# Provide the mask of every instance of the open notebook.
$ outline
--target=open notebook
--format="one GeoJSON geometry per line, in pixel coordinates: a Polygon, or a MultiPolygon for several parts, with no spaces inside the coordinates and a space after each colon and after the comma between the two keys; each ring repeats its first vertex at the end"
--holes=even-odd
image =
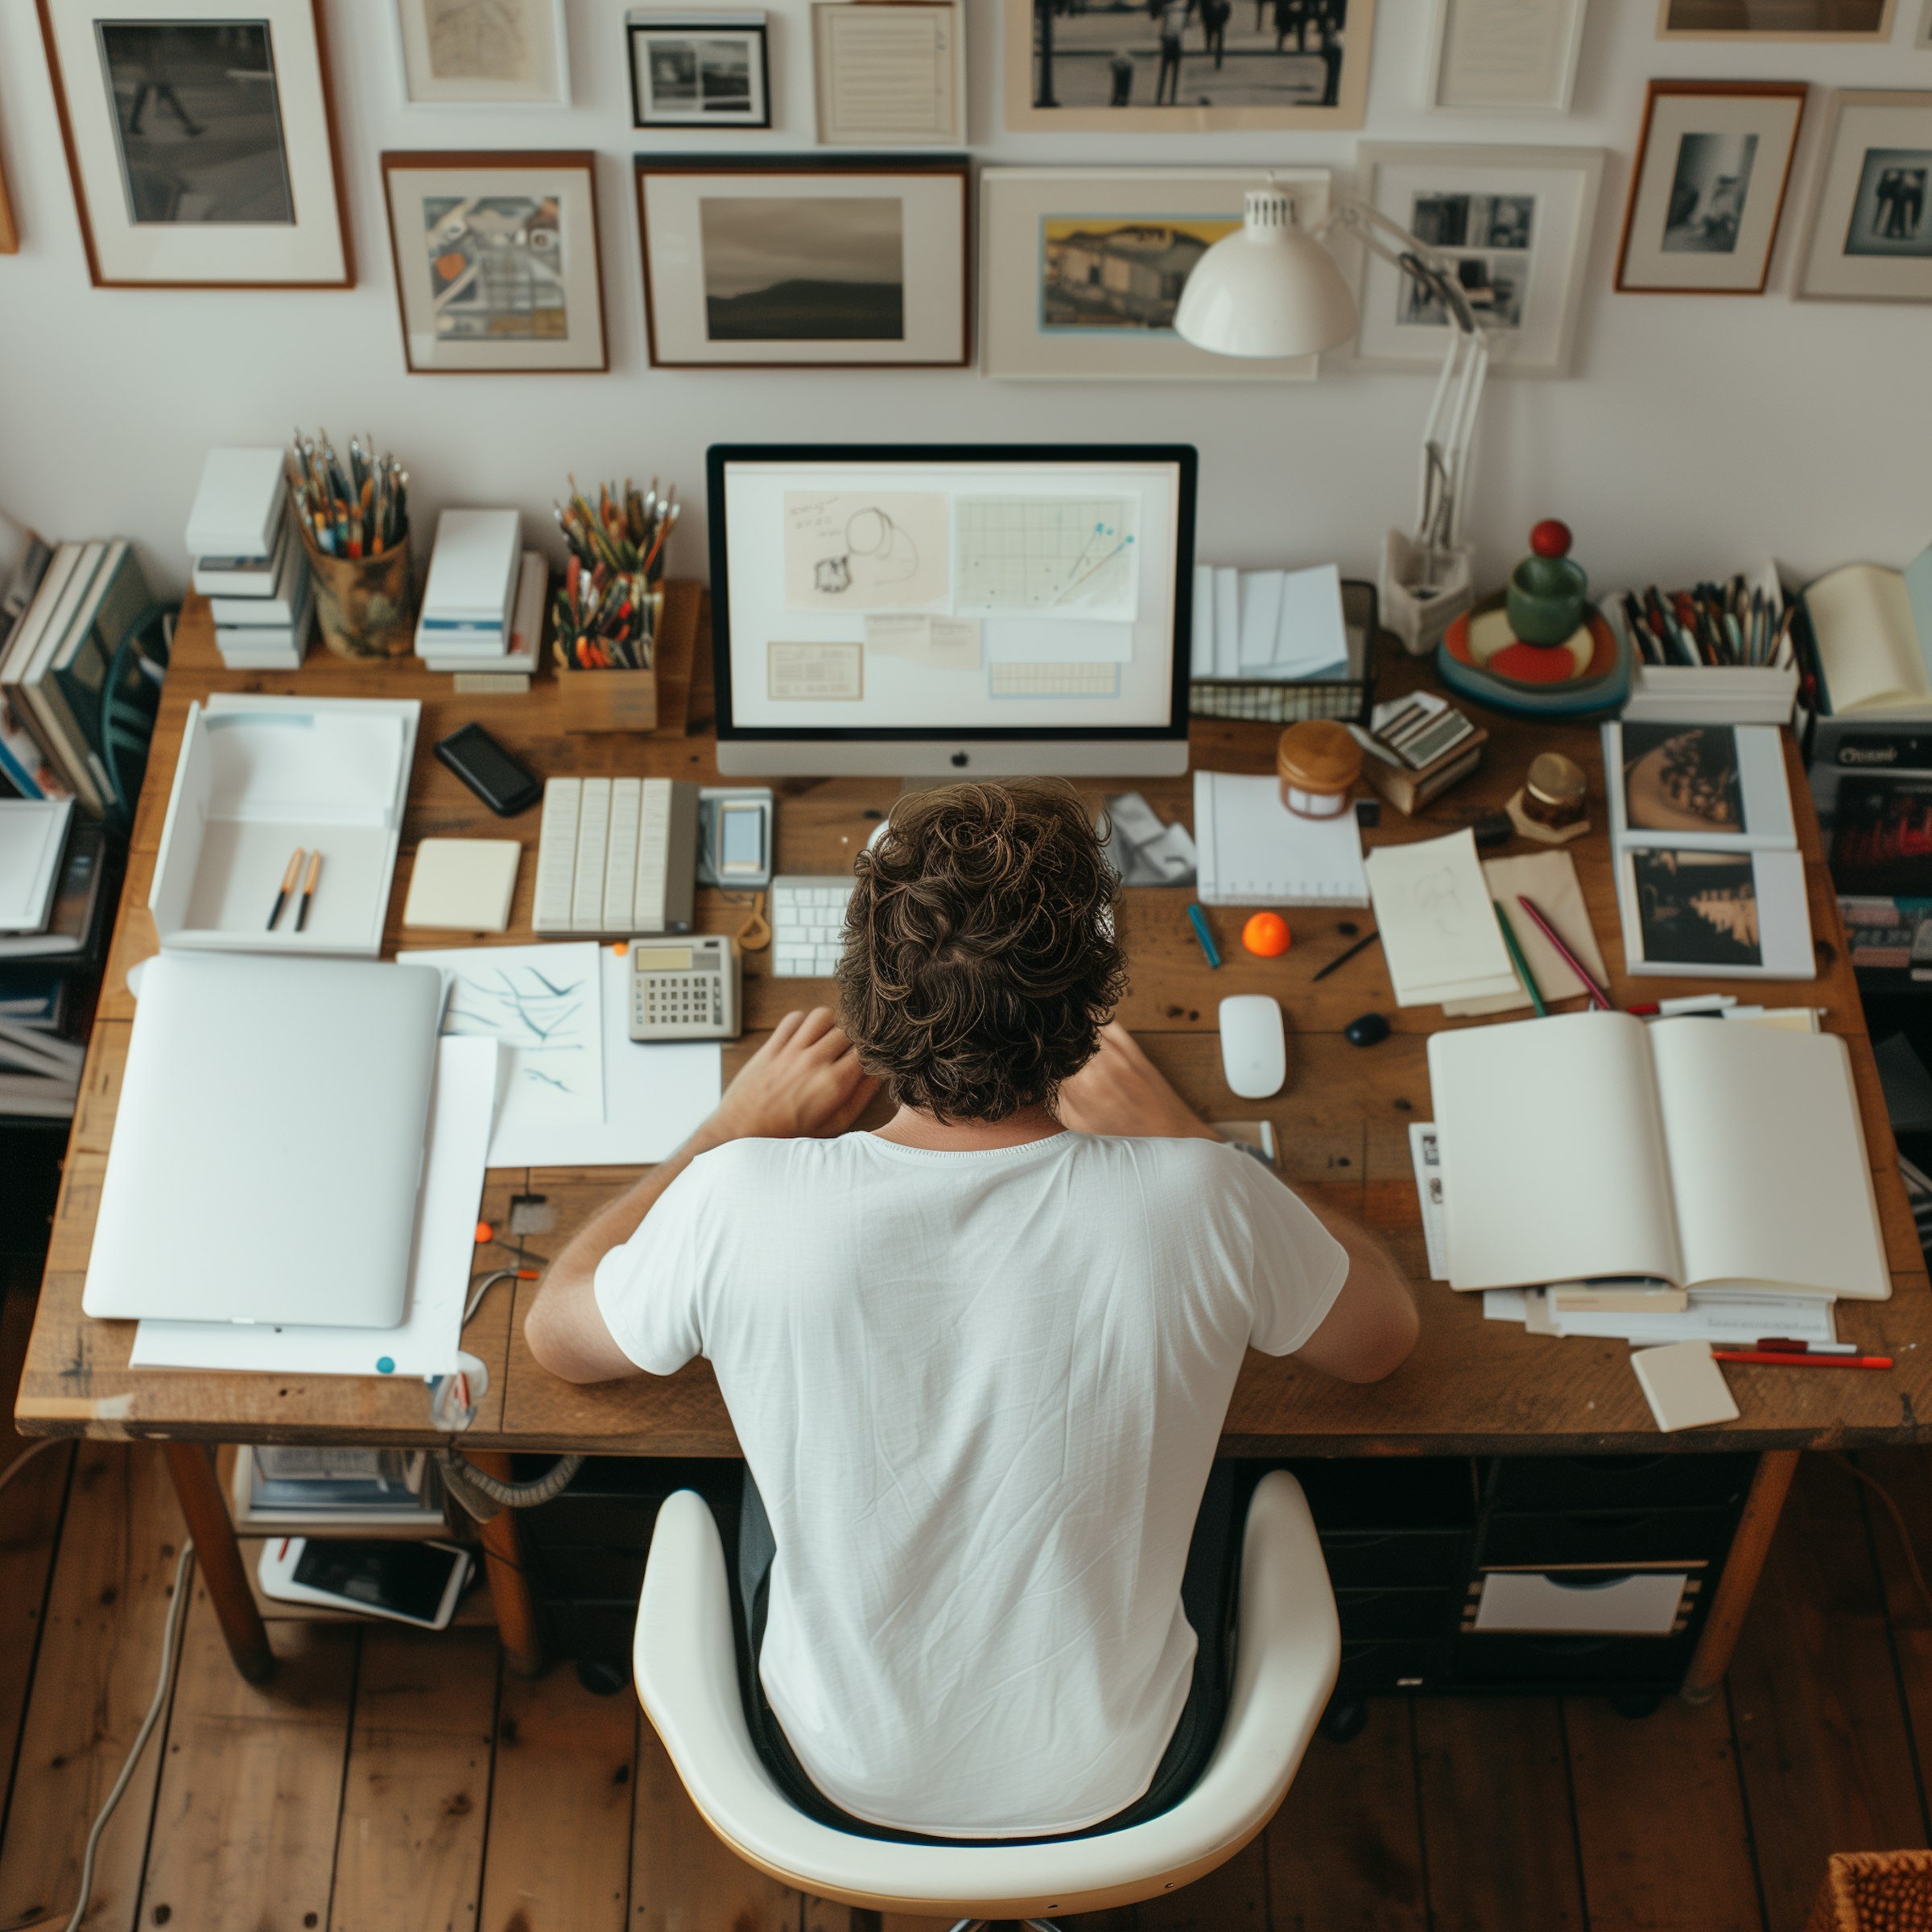
{"type": "Polygon", "coordinates": [[[1847,1051],[1841,1039],[1690,1018],[1649,1022],[1621,1013],[1587,1013],[1434,1034],[1428,1048],[1447,1213],[1447,1278],[1455,1290],[1505,1288],[1610,1276],[1655,1278],[1684,1288],[1799,1291],[1857,1299],[1887,1298],[1891,1282],[1847,1051]]]}

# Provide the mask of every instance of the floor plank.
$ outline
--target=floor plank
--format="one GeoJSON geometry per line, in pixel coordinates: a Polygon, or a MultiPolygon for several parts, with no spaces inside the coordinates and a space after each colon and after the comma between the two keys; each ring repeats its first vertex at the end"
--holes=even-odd
{"type": "MultiPolygon", "coordinates": [[[[1932,1776],[1932,1610],[1914,1579],[1899,1528],[1883,1497],[1868,1492],[1864,1497],[1922,1781],[1932,1776]]],[[[1853,1460],[1867,1477],[1878,1483],[1898,1510],[1922,1576],[1932,1582],[1932,1455],[1920,1448],[1860,1451],[1853,1460]]]]}
{"type": "Polygon", "coordinates": [[[479,1903],[497,1689],[497,1649],[493,1632],[453,1629],[432,1633],[372,1625],[363,1635],[336,1856],[330,1932],[473,1932],[479,1903]]]}
{"type": "Polygon", "coordinates": [[[356,1632],[337,1627],[275,1626],[270,1633],[279,1667],[267,1686],[249,1686],[233,1669],[204,1587],[193,1591],[161,1771],[140,1918],[142,1925],[250,1928],[249,1932],[293,1932],[323,1924],[328,1910],[356,1655],[356,1632]]]}
{"type": "Polygon", "coordinates": [[[798,1932],[803,1923],[803,1897],[738,1859],[720,1842],[693,1806],[655,1731],[646,1722],[639,1723],[631,1876],[631,1932],[798,1932]]]}
{"type": "Polygon", "coordinates": [[[629,1905],[638,1707],[628,1689],[614,1696],[597,1696],[583,1689],[570,1666],[563,1665],[535,1683],[505,1676],[501,1695],[481,1922],[484,1932],[625,1932],[629,1905]]]}
{"type": "MultiPolygon", "coordinates": [[[[183,1525],[159,1451],[150,1446],[97,1442],[80,1447],[49,1596],[46,1624],[23,1733],[15,1792],[0,1854],[0,1925],[71,1909],[89,1827],[116,1777],[154,1692],[183,1525]]],[[[93,1904],[85,1926],[125,1932],[135,1914],[160,1754],[151,1744],[100,1843],[93,1904]]]]}
{"type": "Polygon", "coordinates": [[[1591,1932],[1762,1932],[1750,1837],[1726,1705],[1721,1699],[1694,1710],[1673,1698],[1640,1721],[1620,1716],[1603,1698],[1566,1699],[1564,1715],[1591,1932]]]}
{"type": "Polygon", "coordinates": [[[1771,1932],[1798,1932],[1832,1850],[1893,1849],[1925,1843],[1909,1740],[1868,1544],[1854,1479],[1823,1458],[1802,1459],[1728,1677],[1733,1722],[1771,1932]]]}
{"type": "Polygon", "coordinates": [[[1235,1857],[1203,1877],[1173,1893],[1145,1901],[1134,1908],[1134,1932],[1268,1932],[1268,1885],[1265,1835],[1255,1839],[1235,1857]]]}
{"type": "Polygon", "coordinates": [[[1385,1699],[1371,1701],[1367,1728],[1345,1745],[1316,1738],[1267,1834],[1272,1932],[1344,1932],[1355,1926],[1381,1932],[1426,1932],[1427,1908],[1414,1757],[1411,1709],[1407,1699],[1385,1699]]]}
{"type": "Polygon", "coordinates": [[[1430,1921],[1435,1932],[1502,1932],[1505,1927],[1556,1932],[1586,1925],[1576,1860],[1560,1707],[1554,1697],[1417,1700],[1415,1715],[1430,1921]]]}

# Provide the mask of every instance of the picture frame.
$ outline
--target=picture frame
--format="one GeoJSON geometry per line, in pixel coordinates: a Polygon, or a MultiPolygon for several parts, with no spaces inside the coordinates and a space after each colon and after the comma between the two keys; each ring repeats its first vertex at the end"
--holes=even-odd
{"type": "Polygon", "coordinates": [[[0,155],[0,254],[11,254],[19,251],[19,235],[13,213],[4,167],[4,156],[0,155]]]}
{"type": "Polygon", "coordinates": [[[402,100],[408,106],[509,106],[568,107],[571,101],[568,34],[564,0],[390,0],[402,100]]]}
{"type": "Polygon", "coordinates": [[[1668,40],[1885,42],[1889,39],[1896,0],[1659,0],[1656,38],[1668,40]]]}
{"type": "Polygon", "coordinates": [[[1428,105],[1440,110],[1565,114],[1571,109],[1588,0],[1435,0],[1428,105]]]}
{"type": "Polygon", "coordinates": [[[769,129],[772,125],[767,16],[763,10],[714,10],[672,6],[632,7],[625,16],[633,127],[726,130],[769,129]]]}
{"type": "Polygon", "coordinates": [[[1836,90],[1827,99],[1821,152],[1799,250],[1795,295],[1811,299],[1932,301],[1932,91],[1836,90]]]}
{"type": "Polygon", "coordinates": [[[1913,43],[1913,48],[1921,51],[1932,51],[1932,0],[1923,0],[1922,11],[1913,43]]]}
{"type": "Polygon", "coordinates": [[[1318,373],[1316,357],[1258,360],[1220,356],[1183,341],[1170,325],[1186,275],[1214,242],[1241,229],[1246,193],[1270,181],[1293,196],[1302,225],[1312,229],[1329,212],[1331,177],[1326,168],[1047,168],[985,167],[980,171],[980,339],[982,372],[992,378],[1063,381],[1308,381],[1318,373]]]}
{"type": "Polygon", "coordinates": [[[1174,0],[1126,15],[1096,11],[1061,14],[1031,0],[1002,0],[1005,124],[1009,131],[1194,134],[1240,130],[1352,130],[1363,126],[1373,41],[1375,0],[1324,0],[1324,10],[1308,9],[1299,17],[1298,47],[1290,51],[1269,7],[1258,29],[1249,22],[1249,0],[1232,0],[1217,55],[1198,6],[1174,0]],[[1162,31],[1170,18],[1183,28],[1178,42],[1162,31]]]}
{"type": "Polygon", "coordinates": [[[594,155],[588,151],[410,151],[383,153],[381,162],[406,365],[411,374],[602,373],[609,366],[601,274],[594,155]]]}
{"type": "Polygon", "coordinates": [[[964,367],[969,363],[968,161],[963,156],[639,156],[634,162],[650,355],[653,366],[686,368],[964,367]]]}
{"type": "Polygon", "coordinates": [[[967,141],[965,0],[812,0],[811,25],[816,138],[822,146],[959,147],[967,141]]]}
{"type": "MultiPolygon", "coordinates": [[[[1583,147],[1363,142],[1358,148],[1356,185],[1361,196],[1451,262],[1488,328],[1492,376],[1554,378],[1570,374],[1607,155],[1603,149],[1583,147]]],[[[1408,275],[1364,249],[1357,284],[1361,321],[1351,361],[1360,369],[1439,371],[1447,348],[1447,318],[1408,275]]]]}
{"type": "Polygon", "coordinates": [[[1620,243],[1615,287],[1620,292],[1761,295],[1767,286],[1770,261],[1788,191],[1792,163],[1808,91],[1805,83],[1650,80],[1620,243]]]}
{"type": "Polygon", "coordinates": [[[355,279],[320,0],[39,0],[39,16],[91,280],[97,287],[349,288],[355,279]],[[219,128],[222,141],[204,150],[189,145],[204,128],[219,128]]]}

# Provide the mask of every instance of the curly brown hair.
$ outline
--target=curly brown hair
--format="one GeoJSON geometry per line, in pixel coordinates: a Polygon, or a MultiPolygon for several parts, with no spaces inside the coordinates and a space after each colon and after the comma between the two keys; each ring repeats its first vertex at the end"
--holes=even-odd
{"type": "Polygon", "coordinates": [[[1077,793],[1062,782],[964,783],[902,797],[876,844],[858,856],[837,975],[841,1022],[866,1071],[884,1081],[894,1100],[945,1119],[998,1121],[1026,1107],[1051,1103],[1060,1084],[1086,1063],[1096,1049],[1098,1030],[1126,990],[1124,955],[1114,935],[1119,881],[1077,793]]]}

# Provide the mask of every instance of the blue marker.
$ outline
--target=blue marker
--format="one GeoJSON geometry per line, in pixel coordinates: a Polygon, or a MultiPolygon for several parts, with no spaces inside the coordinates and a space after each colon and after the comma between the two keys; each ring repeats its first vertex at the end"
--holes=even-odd
{"type": "Polygon", "coordinates": [[[1198,904],[1190,904],[1187,909],[1187,916],[1211,968],[1218,969],[1222,964],[1202,906],[1198,904]]]}

